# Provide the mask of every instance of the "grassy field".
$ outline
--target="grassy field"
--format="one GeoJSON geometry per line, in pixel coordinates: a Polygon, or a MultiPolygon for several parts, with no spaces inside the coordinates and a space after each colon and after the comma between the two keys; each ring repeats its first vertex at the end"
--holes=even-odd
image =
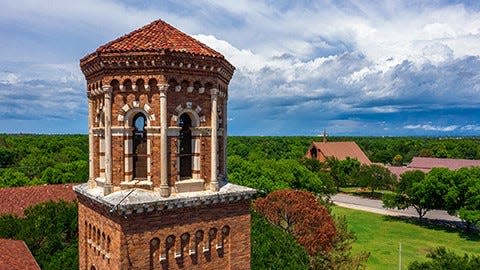
{"type": "Polygon", "coordinates": [[[407,269],[409,264],[413,261],[418,260],[426,260],[425,255],[429,249],[438,246],[444,246],[460,254],[467,253],[480,255],[480,238],[478,235],[472,236],[466,235],[456,229],[451,229],[435,225],[424,224],[417,222],[404,220],[392,217],[386,217],[381,215],[338,207],[333,207],[333,213],[336,215],[343,215],[347,217],[349,228],[356,233],[357,239],[352,252],[367,251],[371,253],[368,262],[367,270],[381,270],[398,269],[399,257],[399,243],[402,243],[402,269],[407,269]]]}

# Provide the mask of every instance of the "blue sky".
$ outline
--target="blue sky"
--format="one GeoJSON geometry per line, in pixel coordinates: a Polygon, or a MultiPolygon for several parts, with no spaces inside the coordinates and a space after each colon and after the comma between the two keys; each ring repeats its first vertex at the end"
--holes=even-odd
{"type": "Polygon", "coordinates": [[[229,89],[229,135],[319,135],[325,127],[330,135],[364,135],[368,136],[425,135],[447,136],[480,135],[480,5],[478,1],[311,1],[307,0],[287,1],[270,0],[122,1],[83,0],[79,1],[33,1],[3,0],[0,12],[0,133],[83,133],[87,132],[85,81],[78,64],[80,58],[107,42],[159,18],[164,20],[224,54],[237,68],[229,89]]]}

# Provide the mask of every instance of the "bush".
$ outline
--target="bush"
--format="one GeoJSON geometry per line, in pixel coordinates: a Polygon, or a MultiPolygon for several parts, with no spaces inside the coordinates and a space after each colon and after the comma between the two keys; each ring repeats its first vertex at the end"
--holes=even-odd
{"type": "Polygon", "coordinates": [[[458,270],[476,270],[480,269],[480,256],[471,256],[464,254],[463,256],[455,254],[454,252],[448,250],[443,247],[439,247],[434,250],[430,251],[427,256],[430,260],[426,262],[420,262],[416,261],[409,265],[408,270],[451,270],[453,269],[458,270]]]}

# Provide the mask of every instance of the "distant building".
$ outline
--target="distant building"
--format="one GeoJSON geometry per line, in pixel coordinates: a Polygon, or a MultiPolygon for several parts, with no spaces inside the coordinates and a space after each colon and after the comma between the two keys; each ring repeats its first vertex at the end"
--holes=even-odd
{"type": "Polygon", "coordinates": [[[352,159],[356,159],[362,164],[371,165],[372,163],[361,149],[356,143],[352,141],[340,142],[326,142],[326,137],[324,134],[324,138],[323,142],[313,142],[307,151],[305,155],[306,158],[311,158],[319,160],[320,162],[324,162],[327,157],[333,157],[339,160],[344,160],[348,157],[352,159]]]}
{"type": "Polygon", "coordinates": [[[23,241],[19,240],[4,239],[0,239],[0,270],[41,270],[35,259],[26,245],[23,241]]]}
{"type": "Polygon", "coordinates": [[[76,196],[72,189],[73,184],[61,184],[57,185],[46,185],[22,187],[0,188],[0,215],[10,214],[18,216],[23,216],[26,208],[37,204],[49,201],[58,201],[62,200],[67,201],[72,201],[76,199],[76,196]]]}
{"type": "Polygon", "coordinates": [[[409,165],[400,167],[394,166],[387,166],[390,171],[398,177],[405,172],[409,171],[418,170],[422,171],[427,173],[434,168],[447,168],[451,170],[456,170],[462,168],[466,168],[471,167],[480,166],[480,160],[456,159],[441,158],[421,157],[414,157],[409,165]]]}

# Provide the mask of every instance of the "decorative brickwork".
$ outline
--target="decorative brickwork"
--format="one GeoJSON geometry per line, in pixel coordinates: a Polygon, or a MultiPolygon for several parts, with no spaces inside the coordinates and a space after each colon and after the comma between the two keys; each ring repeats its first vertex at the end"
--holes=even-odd
{"type": "Polygon", "coordinates": [[[87,81],[87,92],[89,103],[89,119],[90,167],[88,183],[74,187],[79,199],[79,233],[80,269],[250,269],[250,200],[255,190],[227,183],[226,152],[228,84],[235,68],[220,54],[162,21],[159,20],[102,46],[79,62],[87,81]]]}

